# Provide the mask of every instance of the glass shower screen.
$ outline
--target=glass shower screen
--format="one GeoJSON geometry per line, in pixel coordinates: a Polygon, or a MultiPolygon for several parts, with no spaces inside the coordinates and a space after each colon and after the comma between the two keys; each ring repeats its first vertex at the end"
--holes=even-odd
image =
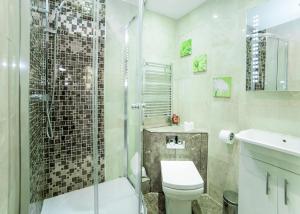
{"type": "Polygon", "coordinates": [[[24,125],[28,123],[29,127],[23,127],[22,139],[21,170],[21,201],[22,213],[42,214],[101,213],[105,214],[126,213],[131,214],[138,213],[141,206],[141,174],[142,122],[141,85],[142,81],[141,58],[141,37],[143,6],[142,0],[133,4],[122,0],[23,0],[26,7],[22,7],[22,12],[28,16],[24,25],[28,34],[21,33],[22,38],[28,38],[23,43],[27,47],[26,52],[30,61],[25,78],[21,79],[22,88],[26,89],[21,93],[22,103],[22,110],[27,109],[21,120],[24,125]],[[111,113],[109,107],[104,98],[104,91],[108,92],[115,96],[115,87],[119,87],[120,101],[118,108],[121,112],[118,121],[123,120],[124,130],[119,131],[120,141],[116,141],[119,147],[111,146],[111,139],[116,135],[104,126],[105,117],[111,113]],[[105,64],[116,65],[116,69],[112,69],[123,80],[119,82],[106,83],[104,77],[111,75],[111,70],[106,70],[105,64]],[[116,157],[115,153],[121,157],[122,167],[117,171],[111,166],[120,162],[111,163],[110,156],[116,157]],[[115,28],[116,15],[121,23],[115,28]],[[111,57],[108,53],[114,53],[111,57]]]}

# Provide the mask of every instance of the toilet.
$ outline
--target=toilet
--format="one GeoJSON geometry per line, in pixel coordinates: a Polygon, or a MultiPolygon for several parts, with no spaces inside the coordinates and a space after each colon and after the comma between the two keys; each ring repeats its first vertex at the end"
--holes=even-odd
{"type": "Polygon", "coordinates": [[[197,169],[192,161],[161,161],[162,185],[165,198],[166,214],[191,214],[192,212],[191,202],[199,198],[204,191],[204,182],[202,178],[197,169]]]}

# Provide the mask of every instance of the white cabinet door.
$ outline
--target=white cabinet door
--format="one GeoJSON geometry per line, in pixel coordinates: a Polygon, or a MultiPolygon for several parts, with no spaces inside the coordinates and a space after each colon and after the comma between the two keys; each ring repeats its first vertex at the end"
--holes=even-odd
{"type": "Polygon", "coordinates": [[[278,214],[299,214],[300,212],[300,176],[288,171],[282,170],[278,170],[278,214]]]}
{"type": "Polygon", "coordinates": [[[244,156],[240,156],[239,194],[239,213],[244,214],[277,214],[277,181],[276,168],[264,163],[244,156]]]}

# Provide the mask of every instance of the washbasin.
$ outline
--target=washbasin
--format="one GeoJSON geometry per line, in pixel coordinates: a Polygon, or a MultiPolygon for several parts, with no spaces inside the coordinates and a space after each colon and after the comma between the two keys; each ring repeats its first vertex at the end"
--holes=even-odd
{"type": "Polygon", "coordinates": [[[247,129],[249,130],[244,130],[236,134],[236,138],[240,141],[244,143],[247,143],[277,151],[295,156],[300,157],[300,138],[288,135],[272,132],[255,129],[247,129]]]}

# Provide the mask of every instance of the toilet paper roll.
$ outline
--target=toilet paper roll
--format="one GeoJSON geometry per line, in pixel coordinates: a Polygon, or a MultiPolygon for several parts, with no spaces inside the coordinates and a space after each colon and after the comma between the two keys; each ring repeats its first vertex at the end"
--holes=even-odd
{"type": "Polygon", "coordinates": [[[219,134],[219,139],[223,142],[227,144],[233,144],[234,142],[234,133],[232,131],[228,130],[221,130],[219,134]]]}

